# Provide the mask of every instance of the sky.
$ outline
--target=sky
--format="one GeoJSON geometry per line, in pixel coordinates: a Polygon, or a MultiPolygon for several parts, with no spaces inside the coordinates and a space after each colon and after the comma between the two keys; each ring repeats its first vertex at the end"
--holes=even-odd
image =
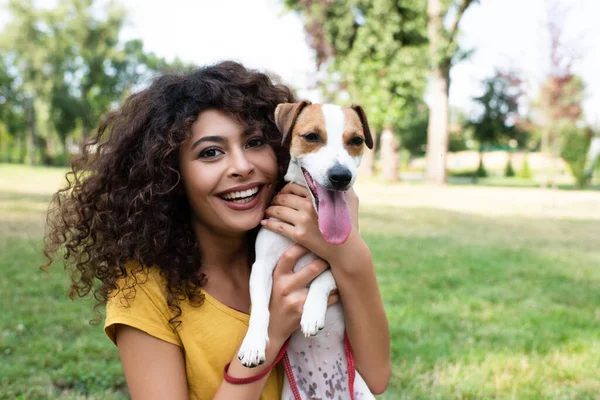
{"type": "MultiPolygon", "coordinates": [[[[300,96],[316,101],[320,98],[313,88],[315,77],[314,56],[306,41],[301,20],[297,15],[284,12],[280,0],[171,0],[167,2],[156,0],[123,0],[131,15],[122,34],[123,39],[142,38],[146,49],[170,60],[176,57],[200,65],[213,63],[225,59],[237,60],[250,67],[273,72],[297,89],[300,96]]],[[[497,68],[518,70],[525,81],[528,98],[533,99],[537,96],[540,84],[549,69],[549,40],[545,23],[547,15],[546,0],[482,0],[467,10],[461,23],[460,44],[474,50],[473,56],[452,68],[451,79],[450,104],[468,113],[474,110],[473,97],[481,93],[481,80],[492,75],[497,68]]],[[[600,24],[596,23],[600,11],[600,0],[561,0],[568,51],[578,54],[573,70],[582,76],[587,87],[584,105],[587,121],[600,127],[600,46],[596,43],[600,38],[600,24]]],[[[9,20],[6,12],[0,9],[0,27],[9,20]]],[[[56,0],[37,0],[38,5],[51,5],[56,0]]],[[[6,4],[6,0],[0,0],[0,5],[6,4]]]]}

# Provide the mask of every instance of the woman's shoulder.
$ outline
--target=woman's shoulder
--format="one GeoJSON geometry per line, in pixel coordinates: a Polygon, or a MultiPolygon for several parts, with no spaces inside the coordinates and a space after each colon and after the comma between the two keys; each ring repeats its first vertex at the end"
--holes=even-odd
{"type": "Polygon", "coordinates": [[[115,283],[116,288],[109,294],[106,306],[105,332],[115,342],[115,336],[114,325],[119,324],[129,325],[146,332],[154,336],[175,344],[180,344],[172,326],[169,322],[173,316],[167,301],[167,293],[165,280],[160,274],[160,270],[156,267],[147,267],[137,263],[131,262],[126,264],[124,273],[115,283]]]}
{"type": "Polygon", "coordinates": [[[126,300],[132,300],[138,296],[138,294],[145,298],[149,297],[163,300],[166,304],[167,288],[166,281],[160,273],[160,269],[156,266],[147,266],[135,261],[131,261],[126,263],[124,267],[120,272],[115,282],[115,288],[109,294],[108,301],[109,303],[115,299],[126,300]]]}

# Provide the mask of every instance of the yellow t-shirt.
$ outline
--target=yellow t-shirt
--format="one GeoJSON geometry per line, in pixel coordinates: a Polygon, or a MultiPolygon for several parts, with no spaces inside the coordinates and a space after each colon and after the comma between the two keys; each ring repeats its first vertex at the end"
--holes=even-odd
{"type": "MultiPolygon", "coordinates": [[[[108,300],[106,311],[105,332],[115,344],[115,324],[124,324],[141,330],[155,337],[183,348],[185,357],[187,381],[191,399],[205,400],[212,399],[223,379],[223,367],[230,362],[242,341],[248,328],[249,316],[226,306],[204,291],[205,301],[200,307],[193,307],[186,301],[179,304],[182,311],[180,319],[181,324],[175,331],[168,321],[172,316],[167,304],[165,280],[161,277],[157,268],[149,268],[147,281],[144,272],[138,273],[134,299],[127,300],[130,296],[120,291],[108,300]]],[[[281,398],[283,378],[283,370],[278,366],[270,375],[261,396],[261,400],[272,400],[281,398]]]]}

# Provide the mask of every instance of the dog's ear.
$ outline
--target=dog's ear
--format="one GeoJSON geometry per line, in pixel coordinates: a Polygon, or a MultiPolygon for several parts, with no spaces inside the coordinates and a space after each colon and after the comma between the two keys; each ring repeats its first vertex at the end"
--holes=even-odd
{"type": "Polygon", "coordinates": [[[373,140],[367,118],[364,109],[359,105],[354,104],[350,107],[356,111],[359,117],[362,124],[365,138],[365,142],[368,148],[371,149],[373,148],[373,140]]]}
{"type": "Polygon", "coordinates": [[[282,134],[282,144],[287,147],[290,143],[291,139],[291,133],[295,123],[300,113],[305,106],[312,104],[310,101],[303,101],[295,103],[282,103],[277,106],[275,112],[275,124],[282,134]]]}

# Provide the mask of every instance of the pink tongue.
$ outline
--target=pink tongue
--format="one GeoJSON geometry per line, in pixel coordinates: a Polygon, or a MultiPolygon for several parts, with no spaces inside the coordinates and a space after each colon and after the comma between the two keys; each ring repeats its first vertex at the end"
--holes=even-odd
{"type": "Polygon", "coordinates": [[[341,244],[345,242],[351,233],[352,224],[348,208],[345,200],[344,193],[339,191],[329,191],[314,182],[317,190],[318,202],[318,220],[319,228],[326,242],[330,244],[341,244]]]}

